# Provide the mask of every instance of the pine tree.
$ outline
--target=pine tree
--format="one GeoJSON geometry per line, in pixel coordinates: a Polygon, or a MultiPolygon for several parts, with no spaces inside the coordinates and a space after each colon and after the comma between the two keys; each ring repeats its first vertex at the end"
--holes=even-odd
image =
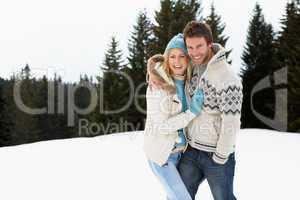
{"type": "Polygon", "coordinates": [[[52,123],[54,127],[58,127],[54,130],[56,130],[55,138],[59,139],[66,138],[70,138],[77,137],[78,135],[77,130],[78,130],[76,125],[78,124],[78,118],[76,113],[75,116],[75,126],[71,126],[71,128],[68,124],[68,117],[69,119],[68,112],[68,104],[70,96],[69,97],[68,92],[69,90],[71,85],[75,85],[71,83],[65,83],[63,82],[61,77],[55,74],[54,80],[55,96],[55,101],[57,98],[57,103],[55,103],[55,113],[51,115],[51,123],[52,123]],[[59,101],[58,98],[59,96],[63,96],[64,101],[60,99],[60,103],[64,105],[63,106],[62,112],[58,110],[58,105],[59,101]],[[59,91],[58,88],[62,88],[60,92],[63,93],[59,95],[59,91]]]}
{"type": "Polygon", "coordinates": [[[198,1],[194,0],[176,0],[178,1],[174,1],[173,15],[172,20],[170,25],[171,29],[170,28],[171,34],[171,36],[173,36],[180,32],[182,32],[184,28],[189,21],[195,20],[199,19],[198,20],[202,19],[200,15],[201,11],[200,3],[198,1]]]}
{"type": "Polygon", "coordinates": [[[161,6],[160,10],[155,12],[155,18],[156,24],[153,28],[155,39],[155,44],[153,47],[155,53],[163,53],[166,46],[170,39],[175,35],[182,32],[185,26],[189,21],[202,19],[201,14],[201,4],[196,0],[161,0],[161,6]]]}
{"type": "Polygon", "coordinates": [[[40,121],[39,124],[44,126],[42,131],[46,131],[41,134],[44,140],[59,139],[72,138],[78,136],[77,132],[77,116],[75,113],[75,126],[69,127],[68,124],[68,105],[69,99],[68,90],[70,89],[71,83],[63,83],[61,77],[54,73],[54,78],[48,80],[45,76],[41,81],[39,89],[39,99],[43,99],[41,107],[47,107],[47,115],[39,115],[39,117],[42,117],[42,125],[40,121]],[[47,95],[51,94],[51,96],[47,95]]]}
{"type": "Polygon", "coordinates": [[[0,147],[6,146],[11,144],[11,136],[7,129],[7,119],[5,119],[4,114],[4,109],[5,105],[4,98],[3,98],[5,94],[4,93],[4,87],[6,83],[6,81],[4,79],[0,78],[0,147]]]}
{"type": "Polygon", "coordinates": [[[299,39],[300,31],[300,5],[299,1],[293,0],[287,3],[286,7],[286,11],[285,15],[281,21],[282,29],[278,42],[279,42],[279,59],[281,63],[282,67],[288,67],[288,130],[295,132],[300,132],[300,70],[300,37],[299,39]]]}
{"type": "MultiPolygon", "coordinates": [[[[84,128],[79,129],[80,127],[78,126],[80,121],[78,120],[84,120],[88,122],[88,124],[97,123],[96,116],[96,114],[100,114],[99,112],[99,108],[98,104],[99,100],[98,98],[95,103],[92,98],[93,94],[89,93],[92,92],[86,87],[90,87],[94,88],[97,86],[93,84],[91,77],[90,79],[87,74],[82,75],[84,76],[80,75],[80,79],[79,84],[75,84],[76,87],[78,87],[75,94],[75,105],[81,109],[85,109],[92,104],[94,105],[94,102],[96,107],[96,108],[86,114],[77,114],[76,126],[75,126],[78,131],[78,135],[80,136],[84,136],[88,137],[95,136],[100,134],[98,130],[97,129],[93,130],[88,129],[84,128]]],[[[98,93],[96,94],[99,95],[99,91],[94,91],[98,93]]]]}
{"type": "MultiPolygon", "coordinates": [[[[123,53],[119,49],[117,40],[112,36],[111,42],[109,48],[105,54],[105,57],[102,69],[103,71],[103,78],[101,84],[103,84],[104,93],[103,94],[104,100],[103,105],[104,103],[104,111],[106,115],[106,124],[111,125],[119,122],[120,117],[122,117],[122,112],[119,113],[109,114],[105,112],[110,111],[115,111],[120,109],[127,103],[124,97],[124,93],[126,93],[129,87],[128,81],[122,75],[118,73],[123,71],[126,67],[122,58],[123,53]]],[[[111,130],[111,132],[117,132],[117,130],[111,130]]]]}
{"type": "MultiPolygon", "coordinates": [[[[217,43],[221,44],[224,47],[226,47],[226,44],[229,38],[229,37],[224,35],[223,33],[225,29],[226,26],[223,22],[222,24],[221,16],[216,13],[215,7],[213,3],[212,2],[210,10],[210,14],[206,17],[205,22],[206,23],[209,25],[210,25],[212,32],[214,42],[217,43]]],[[[227,59],[228,57],[232,50],[228,50],[230,51],[227,51],[227,59]]],[[[230,61],[229,61],[230,63],[232,62],[230,61]]]]}
{"type": "Polygon", "coordinates": [[[26,65],[19,74],[11,78],[5,87],[4,94],[5,94],[4,98],[5,104],[4,111],[3,111],[6,122],[6,128],[7,132],[11,135],[11,145],[20,144],[38,141],[40,131],[38,125],[37,116],[29,113],[24,112],[22,108],[16,104],[16,95],[14,95],[14,89],[17,84],[20,84],[20,93],[21,101],[28,107],[32,108],[36,108],[36,100],[34,84],[35,80],[31,78],[30,68],[29,65],[26,65]]]}
{"type": "Polygon", "coordinates": [[[155,20],[157,24],[153,28],[154,33],[155,37],[155,44],[153,48],[154,48],[155,53],[163,53],[165,48],[173,33],[172,32],[170,27],[170,23],[173,19],[173,12],[174,2],[171,0],[163,0],[161,2],[160,1],[161,7],[159,11],[155,11],[155,20]]]}
{"type": "Polygon", "coordinates": [[[10,142],[6,143],[3,144],[6,145],[12,145],[17,144],[16,140],[15,121],[15,115],[14,115],[16,108],[14,101],[13,94],[13,86],[15,82],[16,78],[16,77],[14,74],[9,80],[8,79],[2,89],[3,96],[2,96],[4,103],[4,105],[2,115],[2,116],[4,120],[3,126],[4,124],[4,130],[3,134],[5,135],[9,135],[10,137],[10,142]]]}
{"type": "MultiPolygon", "coordinates": [[[[101,87],[103,83],[103,75],[101,75],[96,76],[96,78],[97,82],[93,85],[96,87],[97,91],[98,101],[97,105],[95,109],[90,115],[90,120],[95,123],[103,125],[107,125],[107,117],[106,115],[102,113],[102,112],[100,107],[102,103],[101,101],[99,105],[99,102],[100,96],[104,94],[101,91],[101,87]]],[[[87,136],[92,136],[96,135],[94,133],[97,135],[101,135],[106,134],[100,131],[100,132],[97,130],[91,130],[93,131],[92,133],[94,134],[88,133],[81,133],[84,134],[87,136]]]]}
{"type": "MultiPolygon", "coordinates": [[[[56,131],[53,129],[58,128],[50,124],[49,114],[48,113],[44,113],[37,116],[38,120],[38,124],[40,131],[41,129],[40,133],[39,138],[40,136],[40,140],[47,140],[52,139],[53,135],[53,133],[56,131]]],[[[37,107],[40,108],[46,108],[47,112],[48,110],[48,80],[46,76],[43,76],[41,80],[38,81],[38,84],[36,92],[37,98],[37,107]]]]}
{"type": "MultiPolygon", "coordinates": [[[[251,109],[251,92],[257,83],[268,75],[272,83],[272,75],[277,65],[275,57],[275,52],[274,35],[273,30],[271,25],[266,22],[262,13],[262,10],[258,3],[256,4],[251,21],[249,26],[246,44],[242,57],[244,67],[242,70],[243,94],[244,94],[241,119],[242,121],[242,127],[247,128],[270,128],[256,117],[251,109]]],[[[274,90],[271,88],[256,93],[253,97],[253,106],[256,111],[265,116],[270,118],[274,117],[274,90]]]]}
{"type": "Polygon", "coordinates": [[[151,23],[147,15],[146,11],[138,13],[137,22],[133,27],[133,31],[130,38],[128,47],[129,53],[128,59],[130,66],[132,72],[137,75],[142,77],[143,82],[144,81],[146,74],[146,68],[147,60],[152,54],[151,50],[149,46],[152,40],[152,30],[151,23]]]}
{"type": "Polygon", "coordinates": [[[3,89],[5,82],[1,77],[0,80],[0,133],[2,129],[3,131],[4,126],[3,128],[3,117],[2,119],[3,115],[4,102],[3,95],[3,89]]]}
{"type": "MultiPolygon", "coordinates": [[[[129,60],[128,74],[131,78],[134,84],[134,93],[138,92],[138,95],[141,96],[146,94],[146,80],[147,66],[146,68],[148,58],[153,55],[151,48],[152,36],[153,36],[151,23],[147,15],[146,10],[138,14],[136,25],[133,26],[133,31],[130,38],[128,47],[129,53],[128,62],[129,60]]],[[[132,104],[126,113],[127,120],[137,126],[140,125],[139,129],[143,129],[143,126],[140,126],[144,123],[145,116],[144,112],[146,108],[146,104],[145,95],[142,99],[137,96],[134,98],[138,100],[132,104]],[[142,107],[142,110],[138,109],[142,107]]],[[[125,96],[129,97],[129,94],[125,96]]]]}
{"type": "Polygon", "coordinates": [[[123,64],[124,60],[123,62],[122,56],[123,56],[122,52],[119,48],[119,44],[114,35],[111,39],[111,44],[110,42],[109,48],[105,54],[105,57],[103,65],[101,69],[105,71],[103,72],[106,72],[110,70],[115,70],[117,71],[123,69],[126,65],[123,64]]]}

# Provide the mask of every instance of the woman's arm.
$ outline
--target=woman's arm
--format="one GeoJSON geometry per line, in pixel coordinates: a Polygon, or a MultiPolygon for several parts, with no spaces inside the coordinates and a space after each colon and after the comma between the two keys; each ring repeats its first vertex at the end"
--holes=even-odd
{"type": "Polygon", "coordinates": [[[147,130],[151,129],[151,132],[162,134],[171,134],[176,133],[176,131],[185,127],[189,124],[189,122],[193,120],[197,115],[191,112],[189,108],[186,112],[182,112],[174,116],[170,116],[172,105],[172,100],[170,95],[165,91],[161,89],[155,89],[151,91],[147,90],[147,119],[148,123],[147,130]]]}

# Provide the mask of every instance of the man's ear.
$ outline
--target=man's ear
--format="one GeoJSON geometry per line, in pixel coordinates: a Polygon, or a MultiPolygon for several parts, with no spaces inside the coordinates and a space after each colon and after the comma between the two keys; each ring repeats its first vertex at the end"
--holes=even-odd
{"type": "Polygon", "coordinates": [[[212,42],[208,42],[208,47],[211,48],[212,48],[213,44],[212,42]]]}

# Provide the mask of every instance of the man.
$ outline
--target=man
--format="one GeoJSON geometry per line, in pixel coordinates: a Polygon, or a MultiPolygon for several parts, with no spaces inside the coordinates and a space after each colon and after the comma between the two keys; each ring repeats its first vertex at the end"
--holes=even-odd
{"type": "Polygon", "coordinates": [[[187,128],[188,130],[187,137],[189,145],[182,157],[178,167],[182,178],[193,200],[200,184],[203,180],[207,179],[209,185],[212,193],[215,200],[232,200],[236,199],[233,193],[233,183],[235,167],[235,141],[236,135],[240,128],[240,117],[242,101],[242,84],[226,61],[226,51],[220,44],[214,44],[210,27],[206,24],[194,21],[190,21],[186,26],[183,32],[184,38],[193,67],[192,78],[186,89],[187,100],[190,100],[197,88],[202,88],[204,92],[204,103],[202,113],[189,124],[187,128]]]}
{"type": "MultiPolygon", "coordinates": [[[[181,159],[178,168],[181,176],[193,200],[200,184],[206,179],[210,187],[213,196],[215,200],[232,200],[236,199],[233,193],[233,185],[235,166],[235,139],[240,127],[240,119],[242,100],[242,85],[239,79],[226,61],[226,51],[221,45],[213,43],[212,33],[210,27],[206,24],[194,21],[190,21],[186,26],[183,32],[185,42],[193,67],[190,81],[187,85],[185,90],[188,104],[197,89],[203,89],[204,95],[204,102],[201,114],[190,123],[187,128],[187,139],[189,144],[181,159]]],[[[152,85],[159,87],[159,80],[150,80],[152,85]]]]}

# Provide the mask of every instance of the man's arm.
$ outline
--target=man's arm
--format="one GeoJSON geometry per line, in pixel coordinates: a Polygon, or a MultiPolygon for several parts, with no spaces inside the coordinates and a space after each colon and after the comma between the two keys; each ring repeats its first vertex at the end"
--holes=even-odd
{"type": "Polygon", "coordinates": [[[219,164],[225,164],[228,159],[229,155],[232,151],[235,145],[236,135],[240,129],[240,124],[241,110],[243,94],[242,93],[242,84],[237,80],[234,84],[228,85],[219,91],[219,107],[221,114],[221,127],[219,139],[218,139],[216,151],[213,156],[214,161],[219,164]]]}

